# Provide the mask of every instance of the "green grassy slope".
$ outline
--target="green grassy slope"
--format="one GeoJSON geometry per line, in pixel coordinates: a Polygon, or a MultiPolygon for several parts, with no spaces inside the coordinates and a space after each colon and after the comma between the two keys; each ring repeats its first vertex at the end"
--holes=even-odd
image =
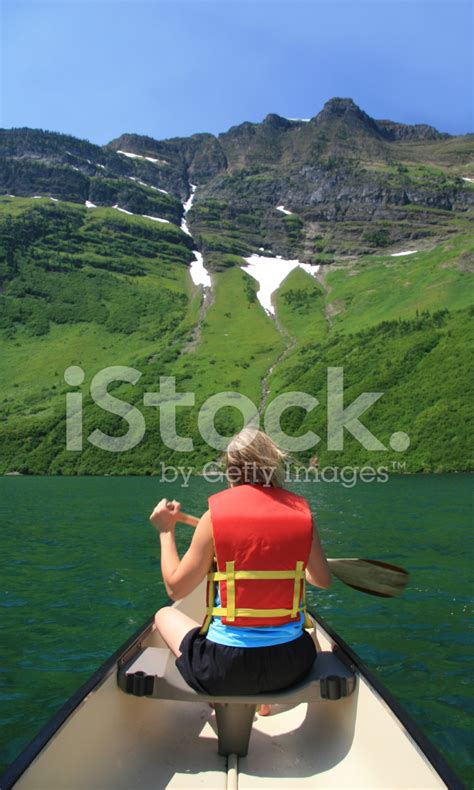
{"type": "MultiPolygon", "coordinates": [[[[47,201],[6,201],[0,226],[5,251],[15,247],[3,272],[0,385],[2,455],[1,470],[35,473],[153,473],[161,460],[188,463],[207,461],[217,454],[200,440],[197,424],[197,411],[205,399],[219,391],[236,390],[246,395],[258,406],[261,395],[261,379],[285,343],[256,299],[257,283],[238,267],[214,274],[213,298],[196,343],[190,340],[198,319],[200,292],[192,288],[186,264],[191,257],[189,239],[176,226],[159,224],[109,209],[85,209],[70,205],[52,206],[47,201]],[[146,419],[146,435],[137,447],[124,453],[108,453],[91,446],[86,437],[97,428],[117,437],[127,431],[126,421],[100,409],[89,397],[89,386],[96,372],[113,365],[131,366],[141,373],[136,385],[117,382],[109,387],[115,396],[139,407],[146,419]],[[177,391],[194,391],[197,408],[178,410],[178,432],[194,439],[196,450],[184,459],[162,444],[157,408],[143,406],[143,393],[160,391],[160,376],[175,375],[177,391]],[[80,365],[85,372],[83,395],[84,447],[80,454],[65,450],[65,395],[73,390],[62,378],[68,365],[80,365]],[[15,246],[10,238],[25,238],[29,241],[15,246]]],[[[216,425],[233,432],[243,423],[238,411],[227,408],[217,415],[216,425]]]]}
{"type": "Polygon", "coordinates": [[[200,343],[195,350],[183,356],[177,371],[198,386],[203,396],[228,388],[241,391],[258,405],[261,393],[261,379],[275,357],[283,349],[284,343],[276,330],[273,322],[265,313],[256,299],[258,285],[254,279],[237,267],[214,275],[214,302],[207,312],[200,343]]]}
{"type": "Polygon", "coordinates": [[[4,255],[1,269],[0,318],[0,384],[2,455],[2,471],[24,467],[27,462],[32,471],[45,471],[64,443],[56,446],[48,438],[59,424],[64,429],[65,393],[70,390],[62,377],[69,364],[83,367],[86,385],[100,369],[112,365],[144,366],[158,351],[173,356],[173,346],[181,348],[198,319],[199,299],[192,287],[187,265],[192,256],[189,239],[177,227],[123,214],[112,209],[87,209],[70,204],[52,205],[49,201],[5,200],[0,205],[0,238],[4,255]]]}
{"type": "Polygon", "coordinates": [[[325,281],[330,292],[328,299],[335,329],[343,331],[357,331],[380,321],[413,316],[417,310],[435,310],[444,306],[454,309],[468,306],[472,301],[469,269],[474,267],[474,238],[472,234],[460,234],[429,251],[401,257],[379,256],[364,256],[352,267],[329,273],[325,281]]]}
{"type": "Polygon", "coordinates": [[[469,403],[473,312],[469,270],[473,262],[473,239],[463,233],[429,252],[398,258],[376,256],[366,257],[354,267],[341,268],[325,275],[326,299],[322,297],[318,285],[302,272],[293,272],[278,291],[277,299],[280,321],[297,340],[296,348],[276,369],[270,379],[272,397],[284,391],[299,390],[310,393],[320,400],[319,407],[307,416],[301,409],[290,409],[284,416],[283,424],[288,433],[298,435],[311,428],[323,439],[314,451],[299,454],[300,461],[317,453],[321,464],[403,464],[406,471],[452,471],[472,468],[468,426],[471,417],[469,403]],[[342,367],[344,372],[344,405],[348,406],[362,391],[385,393],[360,420],[388,447],[386,451],[368,452],[346,431],[343,452],[329,451],[327,447],[327,367],[342,367]],[[390,435],[397,431],[407,432],[411,441],[408,450],[399,453],[390,448],[390,435]],[[296,283],[302,286],[304,296],[284,297],[293,290],[298,294],[296,283]],[[331,328],[325,317],[328,305],[331,328]]]}
{"type": "Polygon", "coordinates": [[[431,163],[437,169],[442,169],[446,172],[453,170],[459,172],[460,168],[465,176],[473,175],[474,169],[470,157],[474,141],[473,133],[441,140],[407,141],[397,141],[393,146],[394,156],[404,162],[416,162],[431,163]]]}
{"type": "MultiPolygon", "coordinates": [[[[263,378],[292,338],[291,352],[275,368],[269,382],[271,398],[284,391],[301,390],[319,397],[320,407],[308,416],[296,409],[286,412],[282,423],[289,433],[305,432],[309,426],[323,437],[317,449],[321,464],[404,463],[406,471],[470,469],[466,438],[468,419],[468,338],[471,328],[469,273],[473,260],[473,240],[463,231],[430,251],[401,258],[366,256],[357,263],[342,264],[316,279],[300,269],[292,270],[275,296],[278,320],[284,332],[267,316],[256,299],[257,283],[240,269],[238,256],[227,269],[225,253],[217,254],[213,283],[213,298],[196,339],[192,337],[199,318],[200,292],[192,286],[188,270],[193,242],[176,225],[159,223],[109,209],[93,209],[45,200],[1,198],[0,203],[0,439],[3,445],[0,472],[19,471],[30,473],[131,474],[160,472],[160,462],[198,467],[220,455],[199,436],[197,413],[207,397],[223,391],[238,391],[259,405],[263,378]],[[326,450],[326,368],[344,367],[346,405],[365,390],[385,393],[361,420],[389,448],[383,453],[369,453],[347,434],[343,453],[326,450]],[[141,373],[136,385],[115,381],[109,388],[114,395],[139,408],[146,420],[146,434],[138,446],[124,453],[99,450],[86,439],[96,428],[116,437],[128,432],[125,419],[100,409],[90,398],[89,385],[97,371],[115,365],[129,366],[141,373]],[[143,405],[144,392],[159,392],[161,376],[176,376],[176,391],[195,393],[195,407],[177,409],[177,434],[193,439],[192,452],[174,451],[163,444],[157,408],[143,405]],[[65,395],[74,389],[64,382],[64,369],[77,364],[84,369],[83,400],[84,445],[81,453],[65,451],[65,395]],[[412,440],[409,449],[400,454],[389,447],[390,435],[404,430],[412,440]]],[[[238,410],[226,407],[216,415],[216,428],[229,436],[243,424],[238,410]]]]}
{"type": "Polygon", "coordinates": [[[290,435],[302,435],[309,429],[321,436],[322,442],[313,450],[295,455],[302,461],[317,453],[321,467],[329,465],[384,465],[396,471],[400,462],[404,471],[458,471],[472,468],[472,448],[469,441],[471,418],[469,403],[472,361],[473,308],[451,312],[443,310],[406,321],[385,322],[352,335],[336,335],[324,343],[307,345],[290,359],[284,370],[279,370],[278,383],[280,392],[298,390],[310,393],[319,399],[320,405],[307,416],[301,409],[289,409],[281,424],[290,435]],[[345,430],[344,451],[327,450],[327,367],[342,367],[344,378],[344,407],[349,406],[362,392],[382,392],[382,396],[361,418],[361,422],[388,448],[384,451],[369,451],[364,448],[345,430]],[[410,446],[403,453],[390,448],[390,436],[401,430],[410,436],[410,446]]]}
{"type": "MultiPolygon", "coordinates": [[[[151,365],[137,365],[144,375],[134,388],[122,384],[114,393],[139,407],[146,419],[146,433],[139,445],[123,455],[106,453],[89,445],[85,447],[76,467],[81,473],[159,473],[161,463],[189,466],[199,470],[204,463],[217,457],[220,453],[206,445],[198,430],[198,413],[204,401],[219,392],[236,391],[245,395],[258,406],[261,395],[261,379],[272,362],[276,353],[283,348],[283,341],[255,298],[256,283],[240,269],[232,269],[214,275],[214,300],[207,312],[198,344],[184,345],[180,353],[158,355],[151,365]],[[195,407],[178,407],[176,419],[177,434],[192,439],[194,449],[184,452],[172,450],[163,443],[160,433],[159,415],[156,408],[143,406],[143,392],[159,392],[160,376],[176,376],[176,392],[193,392],[195,397],[195,407]]],[[[101,414],[95,405],[85,403],[85,434],[98,427],[115,435],[125,432],[123,420],[101,414]]],[[[226,406],[216,415],[215,426],[223,433],[230,435],[242,426],[242,418],[237,410],[226,406]]],[[[59,463],[70,463],[70,453],[62,452],[59,463]]],[[[58,462],[54,462],[49,471],[55,471],[58,462]]]]}
{"type": "Polygon", "coordinates": [[[325,293],[323,288],[317,280],[301,268],[297,267],[291,271],[279,288],[274,297],[278,318],[289,335],[297,340],[299,344],[312,341],[323,341],[328,334],[328,325],[324,315],[325,305],[325,293]]]}

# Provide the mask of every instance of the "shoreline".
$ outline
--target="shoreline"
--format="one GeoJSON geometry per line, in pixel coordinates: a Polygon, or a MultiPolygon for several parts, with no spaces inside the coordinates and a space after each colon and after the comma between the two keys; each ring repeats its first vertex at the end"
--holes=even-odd
{"type": "MultiPolygon", "coordinates": [[[[0,473],[0,477],[17,477],[58,478],[73,478],[77,477],[86,478],[127,478],[131,477],[136,478],[157,477],[161,476],[159,472],[142,472],[121,474],[109,473],[102,474],[84,473],[69,473],[44,474],[25,472],[12,471],[0,473]]],[[[384,472],[389,476],[411,476],[440,475],[444,474],[449,475],[470,474],[474,474],[474,469],[444,470],[421,470],[413,471],[383,467],[384,472]]],[[[189,475],[189,479],[205,477],[205,473],[201,472],[194,472],[189,475]]],[[[295,477],[286,482],[320,482],[311,480],[300,480],[295,477]]],[[[343,469],[348,467],[332,465],[325,468],[332,469],[343,469]]],[[[359,467],[350,467],[357,470],[364,470],[366,466],[359,467]]],[[[166,483],[166,482],[171,484],[176,481],[161,480],[166,483]]],[[[334,482],[336,481],[322,480],[322,482],[334,482]]]]}

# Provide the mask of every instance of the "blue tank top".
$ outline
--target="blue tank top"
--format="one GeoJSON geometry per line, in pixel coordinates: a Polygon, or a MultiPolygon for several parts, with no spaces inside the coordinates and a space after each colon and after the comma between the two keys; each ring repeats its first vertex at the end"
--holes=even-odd
{"type": "MultiPolygon", "coordinates": [[[[206,636],[208,640],[220,644],[235,647],[259,647],[270,646],[292,641],[300,637],[303,632],[304,615],[301,611],[299,621],[273,626],[246,627],[223,625],[220,617],[213,616],[206,636]]],[[[216,584],[215,603],[216,607],[220,605],[220,599],[218,587],[216,584]]]]}

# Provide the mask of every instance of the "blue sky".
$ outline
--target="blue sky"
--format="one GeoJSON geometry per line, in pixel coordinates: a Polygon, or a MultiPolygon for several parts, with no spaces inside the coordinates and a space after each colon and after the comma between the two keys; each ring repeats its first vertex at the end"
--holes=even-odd
{"type": "Polygon", "coordinates": [[[261,121],[269,111],[290,117],[315,116],[332,96],[350,97],[372,117],[410,123],[426,123],[453,134],[473,133],[473,5],[463,0],[369,0],[362,2],[278,0],[89,0],[0,0],[2,10],[1,127],[27,126],[65,132],[103,144],[125,132],[144,133],[159,139],[205,131],[218,133],[246,120],[261,121]]]}

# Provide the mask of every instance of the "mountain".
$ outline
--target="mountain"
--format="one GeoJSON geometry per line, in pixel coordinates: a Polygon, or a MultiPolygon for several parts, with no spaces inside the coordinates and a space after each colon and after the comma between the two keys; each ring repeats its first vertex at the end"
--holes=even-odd
{"type": "Polygon", "coordinates": [[[117,205],[138,214],[160,212],[162,217],[176,219],[193,183],[198,186],[193,215],[194,231],[211,266],[215,263],[213,252],[248,253],[261,246],[272,248],[277,255],[298,255],[310,263],[318,253],[363,254],[376,248],[367,230],[383,230],[387,244],[413,239],[447,236],[453,215],[473,208],[474,191],[462,177],[472,171],[473,134],[455,138],[424,124],[408,125],[371,118],[350,99],[333,98],[308,122],[288,120],[272,113],[261,123],[243,123],[217,136],[202,134],[160,141],[128,133],[102,147],[64,135],[27,129],[3,130],[0,134],[0,192],[22,196],[45,194],[64,200],[108,206],[117,205]],[[299,216],[291,220],[275,210],[280,204],[299,216]],[[322,250],[317,241],[321,232],[331,242],[322,250]],[[433,217],[432,209],[449,213],[433,217]],[[234,244],[233,234],[239,234],[239,243],[234,244]]]}
{"type": "MultiPolygon", "coordinates": [[[[163,140],[127,133],[103,147],[59,133],[30,129],[0,130],[0,403],[1,471],[32,473],[154,473],[159,460],[199,465],[217,455],[198,435],[198,409],[215,391],[238,390],[263,409],[278,395],[292,388],[315,393],[323,405],[326,391],[325,369],[343,364],[350,399],[367,390],[387,393],[370,411],[370,426],[389,450],[377,454],[377,462],[392,462],[395,454],[407,471],[471,469],[465,427],[469,418],[467,337],[472,323],[470,280],[473,267],[474,135],[452,136],[424,124],[408,125],[370,117],[349,98],[333,98],[310,120],[293,120],[271,113],[260,123],[242,123],[217,136],[205,133],[163,140]],[[83,367],[83,436],[98,428],[117,436],[127,431],[124,418],[98,408],[89,391],[95,375],[105,367],[122,364],[139,372],[136,383],[113,383],[113,392],[146,414],[146,435],[138,446],[123,453],[106,453],[84,440],[82,453],[65,450],[65,396],[72,391],[63,374],[70,365],[83,367]],[[179,432],[193,438],[194,450],[183,456],[167,447],[161,436],[157,409],[143,406],[144,393],[157,390],[161,376],[174,374],[178,391],[194,390],[196,407],[177,411],[179,432]],[[316,276],[294,268],[275,293],[276,317],[268,316],[257,299],[258,283],[243,269],[244,257],[263,252],[276,262],[278,256],[320,266],[316,276]],[[198,250],[212,276],[212,288],[204,291],[188,275],[198,250]],[[390,449],[390,437],[397,427],[411,434],[411,446],[401,454],[390,449]],[[181,224],[193,184],[196,188],[185,216],[190,230],[181,224]]],[[[324,440],[325,406],[313,415],[289,409],[282,420],[289,432],[315,430],[324,440]]],[[[374,463],[374,458],[349,437],[342,453],[320,448],[320,463],[374,463]]],[[[241,425],[237,412],[227,407],[216,415],[216,425],[229,434],[241,425]]]]}

